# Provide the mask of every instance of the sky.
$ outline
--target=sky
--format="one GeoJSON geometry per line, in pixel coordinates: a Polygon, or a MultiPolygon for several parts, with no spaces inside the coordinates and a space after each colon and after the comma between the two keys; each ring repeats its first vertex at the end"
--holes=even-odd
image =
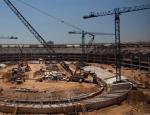
{"type": "MultiPolygon", "coordinates": [[[[45,12],[80,28],[87,31],[92,32],[97,32],[114,33],[115,29],[114,22],[114,15],[87,19],[86,20],[81,17],[88,15],[92,12],[102,12],[114,9],[115,8],[133,6],[146,4],[150,4],[150,0],[21,0],[45,12]]],[[[57,44],[61,44],[68,43],[66,44],[77,43],[81,43],[81,35],[71,35],[67,33],[74,30],[76,31],[80,31],[76,29],[71,27],[64,24],[59,21],[42,14],[34,9],[22,3],[17,0],[10,0],[15,6],[22,14],[31,24],[46,41],[53,41],[57,44]]],[[[150,9],[136,12],[125,13],[120,16],[121,42],[133,42],[146,41],[150,41],[150,9]]],[[[20,38],[17,40],[4,40],[0,39],[0,44],[20,44],[18,43],[25,44],[34,44],[39,43],[35,38],[21,22],[8,7],[3,0],[0,0],[0,37],[5,36],[14,36],[20,38]]],[[[105,36],[97,35],[95,38],[95,43],[115,42],[114,36],[105,36]]],[[[90,41],[90,36],[86,36],[86,42],[90,41]]]]}

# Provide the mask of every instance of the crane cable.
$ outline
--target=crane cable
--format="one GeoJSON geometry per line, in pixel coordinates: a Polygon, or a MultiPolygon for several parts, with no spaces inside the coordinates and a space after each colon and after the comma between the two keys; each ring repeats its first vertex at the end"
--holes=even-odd
{"type": "Polygon", "coordinates": [[[37,11],[40,13],[53,19],[66,25],[73,28],[78,30],[82,31],[84,30],[72,24],[61,19],[46,12],[30,4],[25,2],[22,0],[16,0],[19,2],[37,11]]]}

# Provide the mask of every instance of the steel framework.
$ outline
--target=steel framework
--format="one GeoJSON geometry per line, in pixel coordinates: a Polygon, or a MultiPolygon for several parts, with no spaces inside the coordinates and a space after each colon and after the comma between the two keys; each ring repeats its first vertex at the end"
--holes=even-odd
{"type": "Polygon", "coordinates": [[[116,35],[112,33],[106,33],[94,32],[80,31],[71,31],[67,33],[72,34],[81,34],[82,35],[81,40],[82,38],[81,42],[82,46],[81,59],[81,63],[83,63],[85,52],[86,54],[85,47],[85,35],[90,35],[91,36],[91,40],[89,41],[88,46],[91,46],[93,41],[94,41],[95,37],[95,35],[116,35]]]}
{"type": "Polygon", "coordinates": [[[110,15],[114,15],[115,17],[115,38],[116,54],[116,82],[121,82],[121,62],[120,47],[121,49],[120,44],[120,16],[123,12],[124,13],[130,12],[143,10],[150,9],[150,4],[146,4],[148,5],[144,5],[131,7],[115,8],[114,10],[106,11],[107,12],[93,13],[93,11],[90,15],[86,16],[83,16],[84,20],[85,19],[96,17],[110,15]]]}
{"type": "MultiPolygon", "coordinates": [[[[53,52],[53,54],[57,54],[56,53],[53,49],[53,48],[50,47],[44,39],[36,30],[26,19],[17,9],[10,1],[11,0],[3,0],[7,5],[13,12],[20,20],[26,27],[35,37],[45,48],[48,52],[51,58],[53,52]]],[[[68,65],[62,60],[61,59],[61,63],[60,63],[64,69],[70,73],[72,76],[73,74],[73,73],[70,69],[68,65]]]]}

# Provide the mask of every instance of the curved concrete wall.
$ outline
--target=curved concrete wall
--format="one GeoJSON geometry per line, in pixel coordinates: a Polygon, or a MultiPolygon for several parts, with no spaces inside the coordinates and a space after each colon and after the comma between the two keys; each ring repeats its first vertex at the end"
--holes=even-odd
{"type": "Polygon", "coordinates": [[[87,111],[92,109],[92,110],[101,108],[112,105],[117,104],[121,104],[119,103],[125,99],[126,99],[128,93],[131,89],[132,87],[130,83],[122,83],[118,84],[113,84],[111,89],[112,89],[109,93],[101,96],[102,95],[97,96],[93,98],[77,102],[64,103],[58,104],[24,104],[8,103],[0,102],[0,110],[1,112],[10,113],[16,113],[37,114],[57,113],[64,113],[77,112],[85,110],[87,111]]]}

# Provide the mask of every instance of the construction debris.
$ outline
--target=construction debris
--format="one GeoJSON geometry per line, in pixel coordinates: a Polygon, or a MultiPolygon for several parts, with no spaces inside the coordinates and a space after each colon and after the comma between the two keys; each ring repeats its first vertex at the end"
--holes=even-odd
{"type": "Polygon", "coordinates": [[[39,91],[36,90],[27,88],[18,88],[14,90],[17,92],[31,92],[35,93],[39,91]]]}
{"type": "Polygon", "coordinates": [[[0,64],[0,68],[4,68],[8,65],[5,64],[0,64]]]}

